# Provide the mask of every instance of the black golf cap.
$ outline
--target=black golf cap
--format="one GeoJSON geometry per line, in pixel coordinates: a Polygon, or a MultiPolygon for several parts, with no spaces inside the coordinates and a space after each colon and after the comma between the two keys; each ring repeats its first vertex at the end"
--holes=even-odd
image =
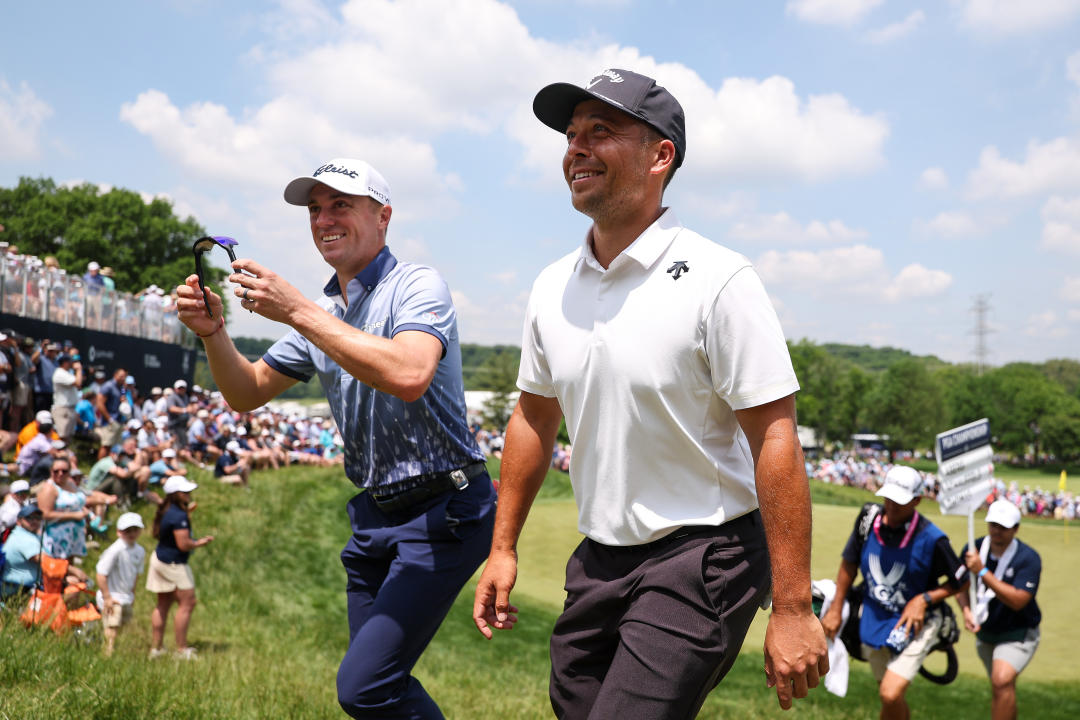
{"type": "Polygon", "coordinates": [[[686,142],[684,110],[673,95],[651,78],[624,69],[606,69],[591,79],[584,88],[568,83],[555,83],[542,88],[533,101],[533,112],[542,123],[561,133],[565,132],[576,106],[581,102],[595,99],[614,107],[650,125],[675,146],[677,167],[681,165],[685,156],[686,142]]]}

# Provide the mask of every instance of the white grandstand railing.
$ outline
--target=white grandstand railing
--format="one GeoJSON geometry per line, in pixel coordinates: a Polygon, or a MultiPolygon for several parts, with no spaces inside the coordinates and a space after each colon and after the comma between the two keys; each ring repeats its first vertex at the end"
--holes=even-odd
{"type": "Polygon", "coordinates": [[[0,312],[27,318],[112,333],[189,346],[193,345],[193,336],[179,321],[169,298],[147,293],[140,297],[84,282],[82,277],[67,274],[63,269],[48,268],[35,256],[8,254],[4,256],[0,276],[0,312]]]}

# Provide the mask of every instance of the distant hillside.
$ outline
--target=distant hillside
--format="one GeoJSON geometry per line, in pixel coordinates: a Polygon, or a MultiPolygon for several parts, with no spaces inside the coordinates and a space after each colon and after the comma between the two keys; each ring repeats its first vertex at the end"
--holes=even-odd
{"type": "Polygon", "coordinates": [[[875,373],[884,371],[897,361],[912,358],[923,361],[928,370],[935,370],[950,364],[934,356],[917,356],[906,350],[890,347],[875,348],[868,345],[850,345],[835,343],[824,343],[819,346],[833,356],[850,362],[866,371],[875,373]]]}

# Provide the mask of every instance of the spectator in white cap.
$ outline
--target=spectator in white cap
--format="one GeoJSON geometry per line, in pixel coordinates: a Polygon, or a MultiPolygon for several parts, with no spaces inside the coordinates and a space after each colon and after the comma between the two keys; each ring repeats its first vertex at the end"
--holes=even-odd
{"type": "Polygon", "coordinates": [[[976,604],[973,609],[966,592],[956,596],[963,612],[965,627],[976,634],[976,649],[989,677],[992,691],[991,717],[995,719],[1016,718],[1018,714],[1016,691],[1017,678],[1031,660],[1040,642],[1041,612],[1035,599],[1041,577],[1041,558],[1035,550],[1016,538],[1021,518],[1020,510],[1006,498],[991,503],[986,516],[988,535],[975,540],[974,547],[963,546],[962,553],[968,569],[976,579],[976,604]]]}
{"type": "Polygon", "coordinates": [[[15,525],[19,511],[29,497],[29,484],[26,480],[20,479],[11,483],[0,507],[0,545],[5,540],[7,535],[15,525]]]}
{"type": "Polygon", "coordinates": [[[171,447],[166,447],[161,452],[161,457],[150,464],[150,472],[149,483],[153,486],[162,486],[168,478],[179,476],[181,477],[186,476],[187,472],[186,468],[178,462],[176,450],[171,447]]]}
{"type": "Polygon", "coordinates": [[[41,410],[36,413],[34,420],[29,423],[19,431],[14,450],[16,456],[18,456],[25,445],[38,434],[43,434],[50,440],[54,440],[61,439],[54,429],[54,419],[50,410],[41,410]]]}
{"type": "Polygon", "coordinates": [[[83,277],[84,281],[87,285],[94,285],[104,287],[104,280],[100,274],[101,267],[99,263],[95,261],[90,261],[87,266],[87,270],[83,277]]]}
{"type": "Polygon", "coordinates": [[[145,549],[136,542],[145,526],[139,513],[126,512],[117,519],[118,539],[101,554],[96,567],[96,581],[99,588],[96,599],[103,618],[106,656],[112,655],[118,629],[132,618],[136,581],[145,568],[145,549]]]}
{"type": "Polygon", "coordinates": [[[166,404],[169,429],[173,436],[178,447],[184,448],[187,444],[187,430],[192,414],[198,410],[188,391],[188,384],[184,379],[179,379],[174,382],[172,395],[168,397],[166,404]]]}
{"type": "Polygon", "coordinates": [[[923,493],[923,480],[917,469],[897,464],[886,473],[883,486],[876,494],[884,499],[884,506],[868,502],[861,510],[843,552],[833,602],[821,620],[827,638],[835,638],[841,626],[843,604],[859,570],[865,580],[859,629],[863,658],[868,661],[878,683],[882,720],[898,720],[910,718],[910,711],[905,698],[907,688],[932,648],[942,622],[940,603],[967,586],[966,572],[944,533],[916,510],[923,493]],[[939,584],[942,577],[946,577],[946,585],[939,584]]]}
{"type": "Polygon", "coordinates": [[[153,533],[159,542],[151,556],[146,586],[148,591],[157,593],[157,602],[151,616],[152,630],[152,645],[148,656],[152,659],[164,656],[164,631],[172,604],[179,604],[174,623],[174,633],[177,659],[196,660],[196,650],[188,645],[187,636],[191,615],[196,604],[195,583],[188,561],[191,550],[211,543],[214,537],[209,535],[196,539],[192,535],[190,511],[194,507],[190,494],[198,485],[180,476],[169,477],[164,484],[165,500],[157,509],[153,523],[153,533]]]}
{"type": "Polygon", "coordinates": [[[239,484],[247,487],[249,482],[250,467],[246,458],[242,457],[239,444],[236,440],[231,440],[226,443],[225,450],[217,460],[214,469],[214,475],[224,484],[239,484]]]}

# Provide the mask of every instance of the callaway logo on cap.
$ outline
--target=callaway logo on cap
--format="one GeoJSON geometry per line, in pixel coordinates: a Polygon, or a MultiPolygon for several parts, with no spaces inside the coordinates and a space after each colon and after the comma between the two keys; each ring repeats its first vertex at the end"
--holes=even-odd
{"type": "Polygon", "coordinates": [[[322,183],[334,189],[349,195],[368,196],[385,205],[391,204],[389,185],[380,173],[367,163],[361,160],[346,158],[336,158],[319,166],[309,175],[296,178],[289,183],[284,192],[284,197],[287,203],[303,206],[307,206],[311,189],[318,183],[322,183]]]}

